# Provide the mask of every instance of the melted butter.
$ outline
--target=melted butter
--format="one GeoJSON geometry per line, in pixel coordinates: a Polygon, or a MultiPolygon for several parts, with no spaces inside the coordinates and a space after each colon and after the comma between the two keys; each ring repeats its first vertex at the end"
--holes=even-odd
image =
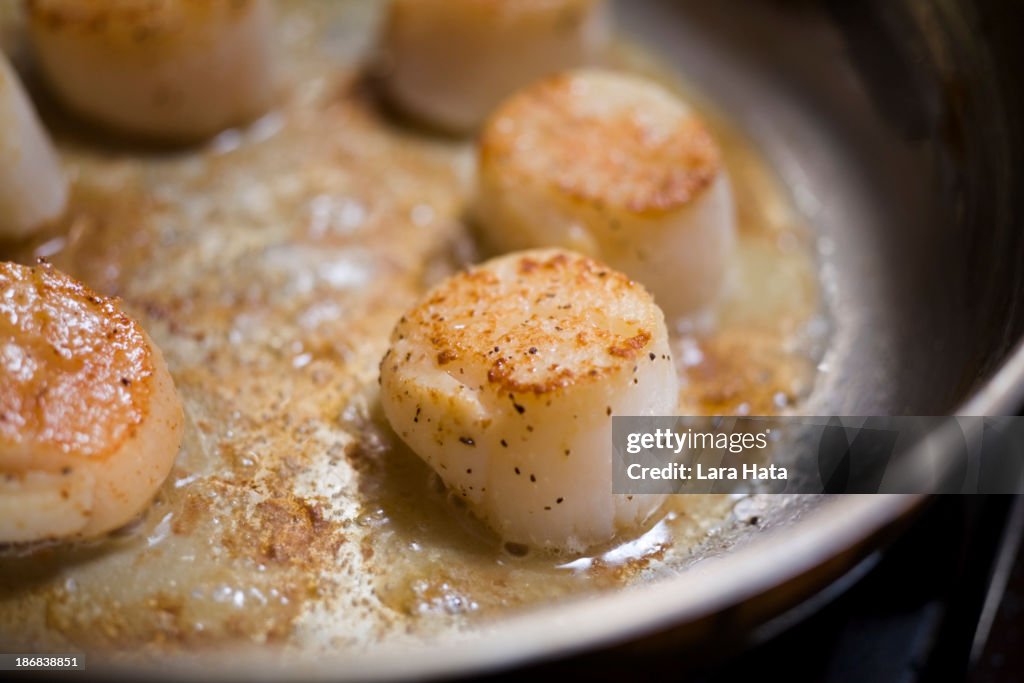
{"type": "MultiPolygon", "coordinates": [[[[10,645],[70,646],[144,656],[165,650],[214,648],[241,641],[338,650],[447,632],[535,604],[607,590],[677,572],[730,513],[733,501],[725,496],[678,496],[638,534],[581,558],[510,551],[448,497],[428,468],[399,443],[376,410],[377,366],[395,321],[429,285],[472,259],[476,253],[463,220],[472,150],[466,144],[431,138],[392,123],[377,108],[357,74],[373,21],[371,2],[284,4],[277,35],[286,90],[280,109],[244,130],[224,132],[204,148],[173,153],[121,148],[87,136],[55,112],[46,112],[75,185],[68,215],[60,229],[8,254],[23,261],[42,254],[101,292],[118,295],[161,347],[187,409],[189,424],[177,465],[152,506],[130,528],[95,543],[8,549],[0,558],[0,632],[10,645]]],[[[811,238],[773,174],[744,135],[699,101],[722,146],[738,206],[740,241],[736,272],[720,304],[701,318],[679,321],[673,343],[683,385],[679,409],[684,413],[774,413],[799,404],[814,382],[817,355],[826,338],[811,238]]],[[[672,81],[637,51],[622,50],[618,64],[672,81]]]]}

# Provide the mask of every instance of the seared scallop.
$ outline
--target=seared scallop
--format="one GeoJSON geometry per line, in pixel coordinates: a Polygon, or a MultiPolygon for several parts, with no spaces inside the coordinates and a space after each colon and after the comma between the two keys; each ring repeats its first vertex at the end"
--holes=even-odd
{"type": "Polygon", "coordinates": [[[387,64],[386,87],[393,100],[407,111],[436,125],[456,132],[477,128],[492,109],[513,92],[538,79],[561,70],[587,65],[598,59],[608,44],[611,20],[607,0],[394,0],[389,7],[380,47],[387,64]]]}
{"type": "Polygon", "coordinates": [[[0,238],[21,238],[62,213],[67,199],[67,182],[53,146],[17,76],[4,55],[0,51],[0,238]]]}
{"type": "Polygon", "coordinates": [[[599,258],[644,284],[670,319],[702,309],[714,300],[724,283],[735,241],[735,218],[731,191],[716,142],[690,106],[664,88],[640,77],[599,70],[584,70],[551,77],[512,97],[493,114],[482,133],[479,150],[480,173],[477,218],[490,245],[503,251],[543,246],[564,246],[599,258]]]}
{"type": "Polygon", "coordinates": [[[108,0],[100,3],[77,0],[30,0],[27,4],[31,39],[43,73],[57,97],[72,109],[105,126],[129,134],[177,141],[201,138],[256,117],[266,110],[272,98],[270,39],[271,17],[269,0],[108,0]]]}
{"type": "Polygon", "coordinates": [[[400,320],[392,334],[391,345],[381,364],[381,401],[388,420],[400,437],[439,474],[447,486],[506,541],[574,552],[612,539],[617,532],[639,525],[663,502],[659,496],[612,494],[612,416],[674,414],[678,398],[678,380],[672,364],[663,315],[644,288],[597,261],[567,250],[533,250],[497,258],[442,282],[400,320]]]}
{"type": "Polygon", "coordinates": [[[126,524],[143,510],[169,472],[177,454],[183,432],[183,411],[161,354],[141,327],[120,310],[116,301],[98,295],[66,275],[44,264],[32,268],[0,261],[0,542],[26,542],[47,539],[94,537],[126,524]]]}

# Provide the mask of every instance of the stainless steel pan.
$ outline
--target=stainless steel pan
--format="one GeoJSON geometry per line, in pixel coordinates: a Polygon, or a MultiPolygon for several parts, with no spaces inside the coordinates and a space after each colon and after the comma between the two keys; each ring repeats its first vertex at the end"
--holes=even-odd
{"type": "MultiPolygon", "coordinates": [[[[1024,170],[1023,89],[1017,68],[1023,53],[1011,34],[1020,14],[1010,3],[903,0],[869,0],[857,3],[762,0],[741,3],[644,0],[618,3],[620,25],[691,79],[752,134],[784,178],[798,204],[822,236],[824,269],[835,323],[835,339],[825,376],[807,409],[818,414],[1013,414],[1024,398],[1024,205],[1018,191],[1024,170]]],[[[262,662],[245,674],[288,675],[323,679],[437,675],[497,669],[660,636],[682,646],[741,636],[802,601],[851,568],[908,523],[925,498],[904,496],[855,497],[778,499],[763,511],[762,526],[736,527],[677,578],[632,590],[543,609],[491,624],[466,643],[442,643],[416,654],[379,652],[360,661],[262,662]]],[[[237,676],[237,659],[221,672],[237,676]]]]}
{"type": "MultiPolygon", "coordinates": [[[[800,208],[821,235],[823,265],[836,333],[826,372],[807,409],[816,414],[1004,414],[1018,411],[1024,390],[1024,201],[1015,193],[1024,165],[1021,88],[1014,80],[1021,50],[1013,41],[1010,3],[903,0],[866,0],[858,3],[767,0],[728,2],[635,0],[617,5],[622,28],[680,70],[754,137],[786,182],[800,208]]],[[[629,642],[659,634],[683,646],[745,634],[812,595],[850,569],[907,524],[925,499],[907,496],[860,496],[832,498],[778,498],[758,512],[761,525],[735,525],[678,577],[641,587],[532,611],[483,625],[481,631],[456,642],[439,642],[416,652],[379,650],[360,659],[287,660],[266,652],[220,653],[178,665],[170,673],[235,678],[361,679],[456,674],[493,670],[629,642]]]]}

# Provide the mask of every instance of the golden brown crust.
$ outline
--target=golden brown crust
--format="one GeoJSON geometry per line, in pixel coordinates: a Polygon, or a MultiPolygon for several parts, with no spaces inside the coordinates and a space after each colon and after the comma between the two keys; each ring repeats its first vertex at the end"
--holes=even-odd
{"type": "MultiPolygon", "coordinates": [[[[606,0],[517,0],[513,3],[506,0],[434,0],[434,5],[446,12],[464,14],[470,12],[474,12],[480,15],[489,15],[506,20],[515,17],[528,17],[549,14],[560,15],[566,23],[576,18],[576,12],[583,12],[606,0]]],[[[430,4],[430,0],[401,0],[393,4],[392,13],[398,13],[422,9],[430,4]]]]}
{"type": "Polygon", "coordinates": [[[148,340],[135,322],[120,310],[116,300],[102,296],[46,264],[30,267],[0,261],[0,359],[0,446],[0,453],[38,449],[78,454],[101,460],[116,452],[125,440],[131,438],[148,413],[154,363],[148,340]]]}
{"type": "Polygon", "coordinates": [[[626,87],[631,91],[623,98],[606,98],[597,111],[580,85],[593,78],[584,72],[556,75],[511,98],[493,115],[484,132],[480,145],[482,165],[526,182],[540,182],[578,201],[610,206],[638,214],[663,212],[681,208],[696,199],[713,181],[722,168],[718,147],[700,120],[681,106],[670,112],[666,107],[667,93],[631,78],[601,74],[600,79],[615,78],[614,88],[626,87]],[[655,109],[658,123],[647,119],[650,108],[655,109]]]}
{"type": "Polygon", "coordinates": [[[539,250],[501,258],[443,282],[398,323],[391,341],[407,340],[410,348],[427,347],[430,362],[451,372],[453,366],[484,368],[487,385],[500,393],[545,395],[584,381],[594,381],[626,366],[645,353],[652,342],[658,313],[646,291],[638,284],[590,258],[563,250],[539,250]]]}
{"type": "Polygon", "coordinates": [[[196,21],[213,20],[232,20],[247,14],[255,0],[179,0],[175,2],[144,0],[123,0],[95,2],[83,2],[79,0],[27,0],[26,5],[28,17],[35,25],[48,31],[72,31],[82,34],[100,34],[107,38],[124,40],[128,45],[158,42],[161,38],[176,35],[196,21]]]}

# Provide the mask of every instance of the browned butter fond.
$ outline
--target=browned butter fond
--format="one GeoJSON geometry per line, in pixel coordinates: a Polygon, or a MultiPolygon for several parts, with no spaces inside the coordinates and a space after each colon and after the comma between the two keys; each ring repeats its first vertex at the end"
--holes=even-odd
{"type": "MultiPolygon", "coordinates": [[[[283,80],[280,109],[243,131],[226,132],[202,149],[172,152],[117,146],[78,130],[57,112],[45,111],[74,182],[70,210],[62,225],[27,247],[2,247],[4,257],[27,261],[41,254],[100,291],[119,296],[163,350],[189,416],[185,443],[173,473],[142,520],[109,538],[88,544],[6,549],[0,555],[0,637],[12,649],[77,647],[139,656],[181,648],[205,649],[240,642],[291,644],[301,648],[357,648],[457,630],[517,608],[655,578],[683,567],[690,553],[727,517],[733,501],[723,497],[679,497],[637,537],[586,558],[538,556],[503,546],[448,499],[429,469],[397,442],[376,408],[377,366],[396,318],[433,282],[477,257],[464,222],[472,154],[467,144],[429,136],[389,120],[378,108],[358,73],[374,2],[285,2],[277,30],[283,80]]],[[[825,334],[811,235],[796,215],[785,192],[748,140],[708,108],[704,111],[720,141],[739,207],[740,242],[736,273],[728,293],[708,321],[683,321],[674,335],[675,360],[684,378],[680,412],[770,414],[798,404],[812,387],[825,334]]],[[[627,68],[658,74],[649,60],[625,48],[614,59],[627,68]]]]}

